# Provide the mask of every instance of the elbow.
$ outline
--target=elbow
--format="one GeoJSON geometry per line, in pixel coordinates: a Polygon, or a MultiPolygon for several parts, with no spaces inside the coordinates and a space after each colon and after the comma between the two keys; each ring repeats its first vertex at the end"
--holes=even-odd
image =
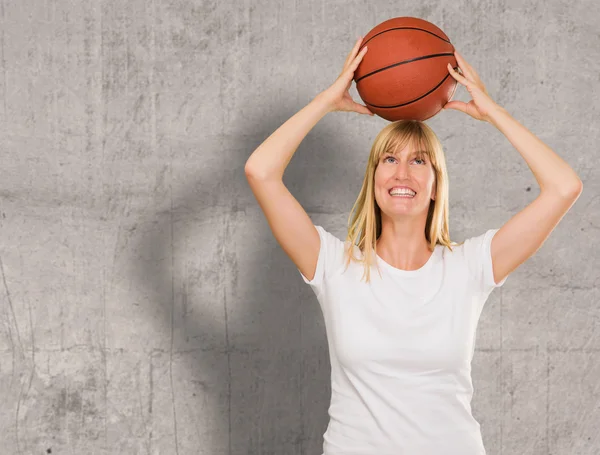
{"type": "Polygon", "coordinates": [[[254,169],[250,166],[249,167],[248,162],[245,167],[245,175],[248,181],[253,180],[255,181],[261,179],[261,174],[258,170],[254,169]]]}
{"type": "Polygon", "coordinates": [[[577,199],[581,195],[583,187],[583,184],[580,179],[579,181],[569,186],[565,193],[565,196],[570,199],[577,199]]]}
{"type": "Polygon", "coordinates": [[[578,197],[582,192],[583,188],[583,184],[581,180],[579,178],[577,182],[574,186],[573,184],[572,194],[576,197],[578,197]]]}
{"type": "Polygon", "coordinates": [[[245,166],[245,174],[247,179],[258,180],[273,180],[280,177],[276,177],[272,174],[256,168],[252,166],[247,162],[245,166]]]}
{"type": "Polygon", "coordinates": [[[250,165],[250,161],[247,161],[245,165],[244,171],[246,176],[249,177],[255,174],[255,173],[250,165]]]}

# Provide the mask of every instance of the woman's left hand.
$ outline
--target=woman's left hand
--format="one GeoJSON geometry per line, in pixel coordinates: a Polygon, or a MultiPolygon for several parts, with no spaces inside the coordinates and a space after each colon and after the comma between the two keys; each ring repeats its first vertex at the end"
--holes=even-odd
{"type": "Polygon", "coordinates": [[[450,73],[457,81],[466,87],[472,98],[472,100],[467,103],[460,101],[449,101],[442,109],[452,109],[459,110],[478,120],[490,122],[490,114],[495,110],[501,107],[494,102],[488,94],[486,89],[483,83],[474,69],[455,51],[454,54],[460,68],[462,75],[453,69],[450,64],[447,65],[450,73]]]}

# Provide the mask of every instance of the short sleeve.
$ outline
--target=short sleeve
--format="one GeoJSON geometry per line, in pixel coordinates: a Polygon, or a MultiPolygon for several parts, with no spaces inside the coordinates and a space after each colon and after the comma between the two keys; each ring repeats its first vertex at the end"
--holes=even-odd
{"type": "Polygon", "coordinates": [[[318,295],[327,279],[334,275],[339,268],[343,265],[344,243],[342,241],[327,231],[321,226],[314,226],[319,233],[320,241],[320,248],[314,277],[311,281],[298,270],[304,282],[311,286],[316,295],[318,295]]]}
{"type": "Polygon", "coordinates": [[[464,251],[465,257],[469,271],[476,284],[480,290],[485,293],[491,292],[494,288],[503,286],[507,278],[506,277],[496,284],[494,280],[492,259],[491,252],[491,243],[494,236],[500,228],[487,230],[484,234],[464,240],[464,251]]]}

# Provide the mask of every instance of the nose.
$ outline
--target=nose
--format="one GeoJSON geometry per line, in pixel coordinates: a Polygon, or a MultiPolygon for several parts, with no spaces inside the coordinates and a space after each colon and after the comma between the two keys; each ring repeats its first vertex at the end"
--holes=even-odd
{"type": "Polygon", "coordinates": [[[410,171],[410,163],[406,161],[400,159],[396,167],[395,173],[395,177],[396,177],[401,180],[402,180],[409,175],[410,171]]]}

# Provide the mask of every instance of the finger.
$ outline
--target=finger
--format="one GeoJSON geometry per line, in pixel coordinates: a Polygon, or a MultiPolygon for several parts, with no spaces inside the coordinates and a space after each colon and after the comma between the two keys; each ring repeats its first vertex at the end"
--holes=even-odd
{"type": "Polygon", "coordinates": [[[466,86],[471,82],[468,79],[461,75],[448,63],[447,66],[450,73],[457,81],[466,86]]]}
{"type": "Polygon", "coordinates": [[[363,37],[359,37],[355,44],[353,48],[348,55],[344,63],[343,69],[344,68],[345,70],[348,65],[354,58],[355,57],[361,43],[363,39],[363,37]]]}
{"type": "Polygon", "coordinates": [[[468,69],[466,70],[470,70],[474,69],[472,67],[464,58],[459,52],[455,50],[454,53],[457,60],[461,67],[468,69]]]}
{"type": "Polygon", "coordinates": [[[367,106],[356,103],[355,103],[357,110],[357,112],[373,116],[374,114],[373,112],[369,110],[367,106]]]}
{"type": "Polygon", "coordinates": [[[346,66],[340,75],[349,82],[353,79],[355,71],[367,51],[367,47],[364,47],[358,54],[352,62],[346,66]]]}
{"type": "Polygon", "coordinates": [[[473,80],[478,80],[479,78],[478,74],[476,72],[472,66],[468,64],[460,54],[456,51],[455,52],[455,57],[458,63],[460,68],[462,69],[466,76],[473,80]]]}
{"type": "Polygon", "coordinates": [[[456,73],[463,76],[468,78],[469,79],[474,80],[473,76],[471,72],[464,64],[464,62],[462,62],[457,58],[456,57],[457,63],[457,68],[453,68],[456,73]]]}
{"type": "Polygon", "coordinates": [[[358,54],[353,61],[352,64],[350,68],[354,71],[362,60],[368,49],[366,45],[358,54]]]}
{"type": "Polygon", "coordinates": [[[355,103],[352,108],[351,110],[360,114],[371,115],[371,116],[374,115],[366,106],[359,104],[357,104],[355,103]]]}
{"type": "Polygon", "coordinates": [[[464,69],[463,73],[464,73],[468,80],[472,81],[480,90],[486,94],[488,94],[487,90],[483,82],[474,68],[466,62],[462,56],[455,50],[455,55],[458,63],[459,63],[461,69],[464,69]]]}
{"type": "Polygon", "coordinates": [[[445,106],[444,104],[443,109],[447,110],[450,109],[459,110],[466,113],[467,111],[467,105],[465,102],[459,101],[449,101],[445,106]]]}

